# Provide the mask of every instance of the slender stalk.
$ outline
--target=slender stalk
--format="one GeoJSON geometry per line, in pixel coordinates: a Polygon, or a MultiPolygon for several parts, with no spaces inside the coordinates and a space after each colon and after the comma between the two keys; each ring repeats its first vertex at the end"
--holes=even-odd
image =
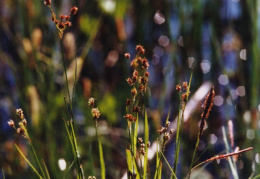
{"type": "Polygon", "coordinates": [[[31,148],[33,152],[33,154],[41,171],[41,172],[45,179],[46,178],[47,178],[44,172],[40,163],[37,155],[34,148],[32,143],[31,142],[30,140],[30,144],[29,142],[31,148]]]}

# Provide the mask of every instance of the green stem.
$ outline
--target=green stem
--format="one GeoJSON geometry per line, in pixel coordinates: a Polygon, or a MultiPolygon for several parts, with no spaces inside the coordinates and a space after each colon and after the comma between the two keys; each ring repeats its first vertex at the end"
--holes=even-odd
{"type": "Polygon", "coordinates": [[[45,179],[46,178],[47,178],[42,168],[37,155],[34,148],[32,142],[31,144],[31,140],[29,143],[33,152],[33,154],[41,171],[41,172],[45,179]]]}

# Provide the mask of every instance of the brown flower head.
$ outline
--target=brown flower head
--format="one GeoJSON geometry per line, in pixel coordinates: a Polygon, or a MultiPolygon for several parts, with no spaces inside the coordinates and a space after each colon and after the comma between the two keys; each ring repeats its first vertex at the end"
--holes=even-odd
{"type": "Polygon", "coordinates": [[[62,13],[60,16],[60,20],[63,20],[65,17],[62,13]]]}
{"type": "Polygon", "coordinates": [[[133,96],[134,98],[137,94],[137,92],[136,88],[133,88],[131,91],[132,98],[133,96]]]}
{"type": "Polygon", "coordinates": [[[99,108],[92,108],[92,115],[94,119],[98,119],[100,117],[100,113],[98,109],[99,108]]]}
{"type": "Polygon", "coordinates": [[[67,26],[72,26],[72,23],[68,21],[67,21],[63,24],[67,26]]]}
{"type": "Polygon", "coordinates": [[[77,13],[78,9],[75,5],[72,9],[71,7],[70,13],[71,15],[75,15],[77,13]]]}
{"type": "Polygon", "coordinates": [[[128,107],[131,103],[131,100],[129,99],[127,99],[126,104],[128,107]]]}
{"type": "Polygon", "coordinates": [[[21,127],[17,129],[17,133],[22,134],[22,136],[25,132],[25,130],[21,127]]]}
{"type": "Polygon", "coordinates": [[[44,0],[44,4],[48,6],[52,5],[51,4],[51,0],[44,0]]]}
{"type": "Polygon", "coordinates": [[[125,53],[125,56],[124,54],[125,58],[130,59],[130,54],[129,53],[125,53]]]}
{"type": "Polygon", "coordinates": [[[7,122],[10,127],[14,127],[15,125],[13,120],[11,119],[7,122]]]}
{"type": "Polygon", "coordinates": [[[149,65],[148,60],[145,58],[143,58],[142,62],[142,66],[144,69],[148,69],[149,65]]]}
{"type": "Polygon", "coordinates": [[[186,90],[188,89],[188,85],[187,82],[183,82],[182,85],[183,89],[186,90]]]}
{"type": "Polygon", "coordinates": [[[209,114],[209,112],[210,112],[213,105],[213,101],[215,96],[214,86],[212,86],[210,91],[207,96],[205,100],[204,106],[204,110],[202,114],[201,115],[201,121],[200,126],[199,139],[203,133],[204,128],[205,124],[205,120],[208,118],[209,114]]]}
{"type": "Polygon", "coordinates": [[[133,85],[133,82],[131,78],[130,77],[126,79],[127,82],[130,86],[133,85]]]}
{"type": "Polygon", "coordinates": [[[137,113],[140,112],[141,107],[135,106],[133,108],[133,112],[137,113]]]}
{"type": "Polygon", "coordinates": [[[149,72],[145,72],[144,76],[149,77],[149,72]]]}
{"type": "Polygon", "coordinates": [[[177,92],[181,92],[181,85],[177,84],[179,85],[176,85],[176,90],[177,92]]]}
{"type": "Polygon", "coordinates": [[[69,21],[70,17],[70,15],[65,15],[65,20],[68,21],[69,21]]]}
{"type": "Polygon", "coordinates": [[[58,26],[60,30],[64,30],[65,28],[65,24],[63,22],[59,22],[59,25],[58,26]]]}
{"type": "Polygon", "coordinates": [[[95,103],[95,102],[94,98],[89,98],[88,102],[88,106],[93,108],[95,103]]]}
{"type": "Polygon", "coordinates": [[[143,55],[144,53],[145,55],[145,49],[142,47],[144,46],[138,45],[137,44],[136,49],[138,53],[143,55]]]}

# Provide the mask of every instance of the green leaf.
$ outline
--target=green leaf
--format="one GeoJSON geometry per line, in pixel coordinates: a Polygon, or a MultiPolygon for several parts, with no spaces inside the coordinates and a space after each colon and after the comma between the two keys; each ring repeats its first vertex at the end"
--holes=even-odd
{"type": "Polygon", "coordinates": [[[99,146],[99,152],[100,160],[101,174],[101,178],[104,179],[105,179],[105,165],[103,153],[102,145],[100,141],[101,140],[98,140],[99,146]]]}
{"type": "Polygon", "coordinates": [[[16,148],[21,155],[23,157],[33,170],[39,177],[39,178],[43,178],[42,177],[39,173],[27,158],[26,156],[25,158],[25,156],[16,144],[14,144],[16,148]]]}
{"type": "Polygon", "coordinates": [[[146,179],[147,166],[148,162],[148,149],[147,145],[149,140],[149,128],[147,114],[145,110],[145,115],[144,120],[145,118],[144,131],[144,135],[145,149],[144,164],[143,179],[146,179]]]}
{"type": "Polygon", "coordinates": [[[126,149],[126,156],[128,167],[128,171],[131,171],[132,173],[133,169],[133,165],[134,167],[134,171],[137,175],[137,179],[140,179],[140,175],[137,167],[137,163],[136,160],[133,158],[130,150],[126,149]],[[134,161],[132,160],[134,159],[134,161]]]}

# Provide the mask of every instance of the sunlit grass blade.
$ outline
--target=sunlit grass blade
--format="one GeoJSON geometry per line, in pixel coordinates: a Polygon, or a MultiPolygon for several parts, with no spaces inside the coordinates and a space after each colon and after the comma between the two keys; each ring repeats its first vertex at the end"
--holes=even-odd
{"type": "Polygon", "coordinates": [[[147,167],[148,163],[148,146],[147,146],[149,139],[149,130],[148,119],[146,111],[145,110],[144,116],[145,114],[144,118],[145,122],[144,127],[144,134],[145,150],[144,163],[143,178],[144,179],[146,179],[147,168],[148,166],[147,167]]]}
{"type": "Polygon", "coordinates": [[[48,169],[44,161],[42,159],[42,161],[46,175],[48,179],[50,179],[50,177],[48,169]]]}
{"type": "MultiPolygon", "coordinates": [[[[236,165],[231,161],[234,161],[230,158],[228,161],[229,163],[230,169],[231,167],[231,172],[234,178],[234,179],[238,179],[239,178],[238,175],[237,170],[236,170],[234,165],[236,165]]],[[[224,126],[222,126],[223,139],[224,141],[227,153],[229,153],[229,146],[225,130],[224,126]]]]}
{"type": "Polygon", "coordinates": [[[160,152],[165,161],[172,173],[171,178],[173,178],[177,179],[177,178],[173,170],[168,162],[166,158],[162,152],[160,152]]]}
{"type": "Polygon", "coordinates": [[[134,171],[137,175],[137,179],[140,179],[139,169],[138,169],[136,160],[134,158],[134,162],[132,159],[132,155],[130,150],[126,149],[126,156],[128,167],[128,171],[132,171],[130,172],[134,171]],[[134,165],[134,170],[133,168],[134,165]]]}
{"type": "Polygon", "coordinates": [[[101,171],[101,178],[104,179],[105,179],[105,164],[104,160],[103,151],[102,145],[99,139],[98,138],[99,150],[100,163],[101,171]]]}
{"type": "Polygon", "coordinates": [[[138,126],[139,118],[137,113],[137,120],[135,122],[135,126],[133,134],[134,134],[133,139],[133,147],[132,145],[133,149],[134,157],[136,157],[136,152],[137,140],[138,126]]]}
{"type": "Polygon", "coordinates": [[[28,157],[25,157],[21,150],[19,148],[16,144],[14,144],[16,148],[21,155],[23,157],[33,170],[39,177],[39,178],[43,178],[31,163],[27,158],[28,157]]]}
{"type": "Polygon", "coordinates": [[[73,161],[68,168],[65,173],[65,174],[63,178],[65,179],[67,176],[69,172],[69,170],[70,172],[75,162],[73,159],[73,161]]]}

